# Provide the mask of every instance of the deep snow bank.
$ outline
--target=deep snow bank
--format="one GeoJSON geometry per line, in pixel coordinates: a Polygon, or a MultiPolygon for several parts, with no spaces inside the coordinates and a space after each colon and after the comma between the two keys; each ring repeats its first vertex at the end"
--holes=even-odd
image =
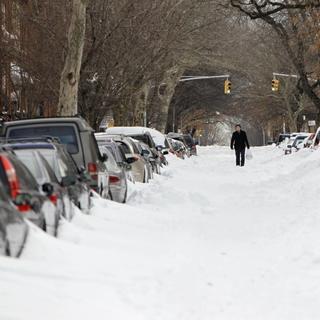
{"type": "Polygon", "coordinates": [[[286,157],[281,150],[270,147],[254,149],[254,158],[245,168],[235,168],[234,155],[228,148],[209,147],[200,149],[200,156],[183,161],[170,156],[170,166],[149,185],[136,184],[130,187],[129,204],[123,205],[98,199],[89,217],[78,212],[72,223],[62,222],[58,239],[54,239],[33,227],[25,252],[20,260],[0,258],[0,320],[22,320],[107,319],[185,320],[240,319],[318,319],[320,315],[319,303],[320,291],[317,283],[320,276],[320,239],[319,196],[316,184],[320,176],[320,153],[307,150],[286,157]]]}

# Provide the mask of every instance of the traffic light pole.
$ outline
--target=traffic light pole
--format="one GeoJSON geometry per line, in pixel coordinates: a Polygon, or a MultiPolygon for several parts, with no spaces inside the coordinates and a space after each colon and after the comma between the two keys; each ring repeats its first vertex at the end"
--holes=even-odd
{"type": "MultiPolygon", "coordinates": [[[[179,81],[180,82],[184,82],[201,80],[212,79],[217,79],[226,78],[228,82],[230,75],[217,75],[215,76],[182,76],[179,81]]],[[[175,132],[175,126],[176,116],[175,111],[176,113],[175,106],[173,106],[173,110],[172,121],[173,132],[175,132]]],[[[229,86],[230,86],[229,90],[231,90],[231,82],[228,83],[230,83],[229,86]]],[[[229,91],[228,93],[230,93],[229,91]]],[[[226,91],[226,88],[225,89],[226,91]]]]}
{"type": "Polygon", "coordinates": [[[273,73],[273,76],[276,77],[276,76],[281,77],[285,77],[298,78],[298,76],[297,75],[287,74],[277,73],[273,73]]]}
{"type": "Polygon", "coordinates": [[[227,79],[231,76],[229,75],[219,75],[217,76],[182,76],[179,81],[181,82],[192,81],[199,80],[212,79],[227,78],[227,79]]]}

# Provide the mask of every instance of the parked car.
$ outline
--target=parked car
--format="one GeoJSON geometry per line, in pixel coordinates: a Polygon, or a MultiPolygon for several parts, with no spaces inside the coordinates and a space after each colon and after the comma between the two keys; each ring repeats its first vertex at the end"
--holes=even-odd
{"type": "Polygon", "coordinates": [[[177,141],[179,141],[184,144],[185,148],[187,152],[187,156],[190,157],[191,155],[191,151],[189,147],[188,148],[188,144],[183,134],[179,133],[175,133],[171,132],[172,133],[168,133],[168,137],[173,139],[177,141]]]}
{"type": "Polygon", "coordinates": [[[291,135],[289,140],[284,150],[285,154],[290,154],[293,152],[291,151],[296,151],[300,148],[303,147],[303,141],[310,135],[307,133],[295,133],[291,135]]]}
{"type": "MultiPolygon", "coordinates": [[[[0,180],[0,256],[6,256],[19,257],[23,250],[28,234],[28,226],[25,221],[23,217],[16,208],[11,199],[5,192],[5,187],[0,180]]],[[[1,168],[0,171],[1,174],[1,168]]]]}
{"type": "Polygon", "coordinates": [[[119,148],[124,155],[127,163],[132,165],[132,173],[134,181],[144,183],[149,181],[148,173],[148,169],[146,165],[145,161],[139,153],[139,151],[132,138],[127,136],[121,135],[110,135],[103,133],[95,135],[100,139],[104,139],[111,138],[118,144],[119,148]]]}
{"type": "Polygon", "coordinates": [[[142,128],[146,131],[149,132],[155,144],[157,151],[158,149],[158,154],[160,158],[162,166],[163,165],[168,165],[168,162],[165,156],[166,155],[169,153],[170,149],[170,145],[168,140],[166,136],[159,131],[155,129],[151,128],[142,128]]]}
{"type": "Polygon", "coordinates": [[[280,133],[277,141],[276,144],[279,145],[287,139],[290,139],[290,133],[282,133],[281,135],[280,133]]]}
{"type": "Polygon", "coordinates": [[[16,150],[23,150],[30,149],[39,152],[46,160],[50,167],[53,171],[56,178],[62,189],[63,195],[63,200],[65,208],[64,215],[66,219],[70,221],[74,215],[74,208],[71,202],[72,202],[86,213],[89,213],[92,205],[91,204],[90,177],[86,171],[83,171],[77,168],[75,162],[68,152],[67,153],[64,146],[51,140],[45,139],[44,141],[22,142],[14,144],[13,147],[16,150]]]}
{"type": "Polygon", "coordinates": [[[297,151],[305,147],[305,143],[306,139],[308,139],[311,134],[300,134],[302,135],[297,135],[292,145],[292,148],[295,148],[297,151]]]}
{"type": "Polygon", "coordinates": [[[124,135],[140,141],[146,143],[152,151],[153,155],[156,160],[153,170],[155,173],[160,174],[161,161],[160,154],[160,150],[156,145],[149,131],[149,128],[141,127],[113,127],[106,130],[106,134],[113,135],[124,135]]]}
{"type": "Polygon", "coordinates": [[[49,200],[55,205],[55,209],[56,229],[57,230],[60,218],[60,217],[65,216],[65,208],[64,204],[63,191],[52,169],[48,163],[41,154],[36,151],[29,149],[22,149],[24,144],[15,144],[10,146],[15,154],[28,169],[36,180],[39,186],[43,186],[43,190],[47,191],[49,200]]]}
{"type": "Polygon", "coordinates": [[[123,167],[119,167],[112,153],[107,146],[99,145],[100,153],[105,154],[105,158],[107,158],[106,163],[105,163],[109,172],[109,180],[110,198],[116,202],[125,203],[127,198],[127,193],[128,189],[126,173],[123,167]]]}
{"type": "Polygon", "coordinates": [[[128,163],[124,152],[114,140],[104,134],[99,133],[95,133],[98,143],[99,146],[106,146],[108,149],[112,154],[119,168],[125,173],[127,180],[131,181],[135,181],[134,180],[132,172],[132,165],[128,163]]]}
{"type": "Polygon", "coordinates": [[[11,152],[2,152],[0,154],[0,178],[2,183],[5,187],[5,192],[15,204],[18,210],[25,217],[46,232],[51,235],[55,236],[57,233],[57,227],[56,208],[49,198],[52,194],[52,186],[47,185],[39,186],[37,182],[31,173],[23,163],[11,152]]]}
{"type": "Polygon", "coordinates": [[[178,140],[172,139],[173,138],[168,138],[168,140],[172,146],[173,149],[175,154],[180,158],[183,159],[188,156],[188,152],[186,147],[184,143],[178,140]]]}
{"type": "Polygon", "coordinates": [[[319,127],[314,135],[312,142],[310,146],[310,148],[315,149],[317,149],[319,147],[320,139],[320,127],[319,127]]]}
{"type": "Polygon", "coordinates": [[[155,159],[152,151],[147,144],[144,143],[138,140],[134,140],[135,143],[139,152],[139,153],[144,160],[146,164],[148,172],[148,180],[153,179],[153,168],[156,164],[156,159],[155,159]]]}
{"type": "Polygon", "coordinates": [[[304,144],[305,148],[310,148],[312,145],[315,137],[315,133],[311,133],[309,137],[305,139],[304,144]]]}
{"type": "Polygon", "coordinates": [[[1,132],[1,136],[9,140],[13,140],[29,138],[38,138],[49,137],[58,138],[61,143],[66,146],[66,149],[75,161],[79,169],[88,171],[91,177],[90,186],[98,193],[104,197],[108,197],[108,179],[107,170],[104,164],[105,159],[101,158],[97,143],[94,135],[94,131],[82,117],[58,117],[56,118],[40,118],[7,122],[2,123],[1,132]]]}

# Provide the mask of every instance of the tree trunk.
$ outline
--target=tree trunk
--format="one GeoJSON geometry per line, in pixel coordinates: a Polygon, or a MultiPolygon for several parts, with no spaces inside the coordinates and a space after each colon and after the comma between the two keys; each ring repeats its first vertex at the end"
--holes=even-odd
{"type": "Polygon", "coordinates": [[[68,47],[64,66],[60,80],[60,87],[58,109],[58,115],[63,116],[72,116],[78,114],[78,92],[80,76],[80,71],[85,38],[86,22],[86,10],[89,0],[73,0],[71,21],[68,33],[68,47]]]}
{"type": "Polygon", "coordinates": [[[173,67],[167,71],[164,78],[162,83],[164,83],[165,87],[164,91],[160,93],[161,85],[160,83],[158,92],[159,104],[157,110],[157,116],[156,127],[159,131],[164,132],[167,124],[169,107],[176,88],[177,82],[180,78],[183,72],[177,67],[173,67]]]}

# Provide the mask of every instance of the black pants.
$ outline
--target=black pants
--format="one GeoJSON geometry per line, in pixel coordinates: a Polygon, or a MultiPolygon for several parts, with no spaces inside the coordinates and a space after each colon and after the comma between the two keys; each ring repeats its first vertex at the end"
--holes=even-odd
{"type": "Polygon", "coordinates": [[[242,150],[235,150],[236,156],[236,165],[239,166],[244,166],[245,162],[245,149],[240,149],[242,150]]]}

